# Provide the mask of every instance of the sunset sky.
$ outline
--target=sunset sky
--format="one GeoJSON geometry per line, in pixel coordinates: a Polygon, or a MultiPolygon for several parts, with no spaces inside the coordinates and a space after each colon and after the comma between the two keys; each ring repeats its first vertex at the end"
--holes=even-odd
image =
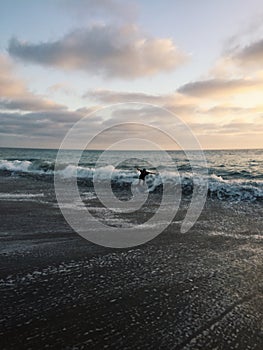
{"type": "MultiPolygon", "coordinates": [[[[111,121],[116,123],[140,121],[162,129],[162,124],[171,129],[176,128],[176,121],[172,114],[164,113],[153,105],[165,108],[187,124],[205,149],[263,148],[263,0],[165,0],[161,1],[139,0],[55,0],[35,1],[8,0],[0,3],[0,147],[58,148],[67,131],[80,119],[98,108],[118,103],[125,103],[107,115],[98,111],[91,118],[87,133],[94,135],[111,121]],[[125,102],[145,103],[135,109],[125,102]]],[[[173,144],[165,143],[166,149],[174,148],[173,144]]],[[[142,137],[143,132],[136,135],[133,129],[132,136],[142,137]]],[[[101,138],[98,148],[105,147],[101,138]]],[[[129,136],[129,130],[125,130],[125,135],[129,136]]]]}

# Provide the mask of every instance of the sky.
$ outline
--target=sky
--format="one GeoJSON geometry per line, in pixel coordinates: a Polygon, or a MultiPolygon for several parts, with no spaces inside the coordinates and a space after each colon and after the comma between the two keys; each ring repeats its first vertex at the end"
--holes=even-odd
{"type": "Polygon", "coordinates": [[[183,148],[178,139],[186,139],[182,125],[193,135],[204,149],[232,149],[263,148],[263,0],[165,0],[161,1],[139,0],[26,0],[0,0],[0,147],[59,148],[64,137],[81,118],[86,118],[85,129],[81,129],[70,147],[77,148],[91,140],[86,147],[101,149],[109,147],[115,142],[128,139],[127,148],[145,147],[143,141],[152,133],[154,141],[166,149],[183,148]],[[167,131],[176,136],[174,140],[162,136],[167,131]],[[120,126],[112,128],[116,123],[120,126]]]}

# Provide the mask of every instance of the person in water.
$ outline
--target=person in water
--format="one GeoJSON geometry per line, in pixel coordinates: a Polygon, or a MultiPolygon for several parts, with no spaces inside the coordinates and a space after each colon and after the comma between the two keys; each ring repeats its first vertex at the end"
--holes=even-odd
{"type": "Polygon", "coordinates": [[[148,171],[144,168],[142,169],[137,168],[137,169],[140,173],[139,178],[139,184],[141,184],[141,180],[143,185],[145,182],[145,177],[150,174],[155,174],[155,173],[148,171]]]}

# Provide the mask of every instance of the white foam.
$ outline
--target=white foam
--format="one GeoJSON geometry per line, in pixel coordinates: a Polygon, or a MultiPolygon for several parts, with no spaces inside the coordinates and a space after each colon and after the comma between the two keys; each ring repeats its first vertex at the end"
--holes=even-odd
{"type": "Polygon", "coordinates": [[[23,193],[0,193],[0,199],[16,199],[31,198],[35,198],[44,197],[44,194],[42,193],[37,194],[23,193]]]}
{"type": "Polygon", "coordinates": [[[261,240],[263,239],[263,235],[257,234],[250,234],[234,233],[219,231],[213,231],[206,233],[209,236],[220,236],[232,238],[239,239],[252,239],[261,240]]]}
{"type": "Polygon", "coordinates": [[[27,172],[29,168],[32,164],[32,162],[26,160],[22,161],[18,160],[11,161],[5,160],[0,160],[0,168],[1,170],[18,171],[22,171],[27,172]]]}

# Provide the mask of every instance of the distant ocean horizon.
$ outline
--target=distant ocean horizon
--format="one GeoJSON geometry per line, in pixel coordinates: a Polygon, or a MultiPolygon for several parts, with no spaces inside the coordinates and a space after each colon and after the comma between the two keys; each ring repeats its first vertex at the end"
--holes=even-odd
{"type": "MultiPolygon", "coordinates": [[[[210,151],[238,151],[257,150],[262,150],[263,152],[263,147],[261,148],[255,147],[257,148],[202,148],[203,152],[210,151]]],[[[46,150],[57,151],[61,148],[56,148],[36,147],[18,147],[4,146],[0,146],[0,149],[15,149],[20,150],[18,149],[33,150],[46,150]]],[[[103,151],[106,149],[104,148],[94,148],[88,149],[88,148],[85,150],[90,151],[103,151]]],[[[177,151],[184,152],[184,150],[180,149],[164,149],[164,151],[177,151]]],[[[140,151],[137,149],[117,149],[120,151],[140,151]]],[[[71,149],[66,149],[64,150],[75,151],[81,151],[81,149],[77,148],[69,148],[71,149]]],[[[143,150],[146,151],[156,151],[153,149],[149,149],[147,150],[143,150]]],[[[195,151],[192,149],[187,149],[187,150],[191,151],[195,151]]]]}

